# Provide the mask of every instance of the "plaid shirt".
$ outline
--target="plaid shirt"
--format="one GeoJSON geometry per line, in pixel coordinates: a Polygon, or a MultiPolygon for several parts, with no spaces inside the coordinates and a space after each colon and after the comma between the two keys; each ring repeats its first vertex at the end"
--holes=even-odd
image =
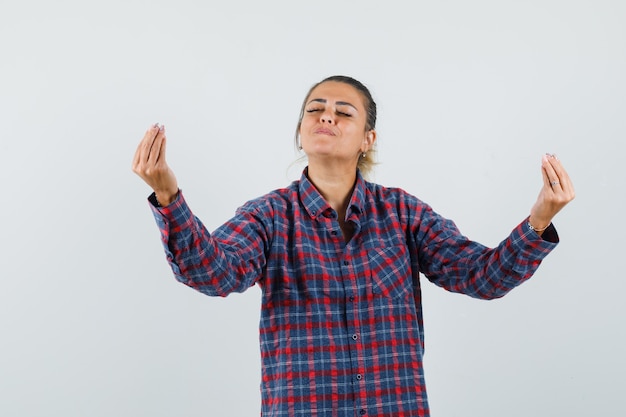
{"type": "Polygon", "coordinates": [[[453,222],[438,215],[426,204],[400,189],[384,187],[365,181],[359,173],[345,219],[355,227],[352,239],[346,245],[335,212],[308,179],[305,171],[300,180],[247,203],[238,209],[235,216],[211,234],[187,206],[182,194],[168,207],[152,207],[171,268],[179,281],[210,296],[225,296],[232,292],[241,292],[257,283],[262,289],[260,332],[262,368],[262,416],[331,416],[335,417],[376,416],[429,416],[423,370],[424,341],[419,273],[437,285],[449,290],[484,299],[499,298],[530,277],[547,254],[555,247],[558,237],[553,225],[540,237],[523,222],[494,250],[461,236],[453,222]]]}

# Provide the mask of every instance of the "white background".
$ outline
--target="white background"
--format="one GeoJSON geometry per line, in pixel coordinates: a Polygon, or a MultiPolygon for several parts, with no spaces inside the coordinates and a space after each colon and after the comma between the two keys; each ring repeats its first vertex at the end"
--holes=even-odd
{"type": "Polygon", "coordinates": [[[9,417],[80,416],[246,416],[260,414],[258,324],[260,297],[258,288],[222,299],[209,298],[176,282],[164,258],[159,236],[146,200],[150,189],[129,169],[136,145],[151,122],[165,123],[169,139],[168,158],[193,210],[212,231],[246,201],[298,178],[303,165],[294,164],[293,134],[303,96],[313,83],[332,74],[352,75],[370,87],[379,106],[379,162],[372,180],[390,186],[401,186],[455,221],[465,235],[493,247],[528,214],[541,185],[540,160],[544,152],[556,152],[573,178],[578,197],[555,219],[562,241],[531,280],[500,300],[485,302],[446,292],[425,281],[426,370],[433,417],[622,416],[626,346],[623,293],[626,287],[623,269],[625,192],[622,150],[626,132],[626,4],[623,0],[287,1],[0,1],[0,179],[2,224],[0,258],[0,415],[9,417]]]}

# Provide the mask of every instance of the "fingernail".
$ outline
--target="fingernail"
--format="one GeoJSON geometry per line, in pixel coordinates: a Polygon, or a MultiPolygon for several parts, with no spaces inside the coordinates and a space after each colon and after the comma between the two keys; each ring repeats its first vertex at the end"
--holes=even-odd
{"type": "Polygon", "coordinates": [[[160,131],[163,131],[165,127],[164,125],[160,125],[159,128],[160,131]]]}
{"type": "Polygon", "coordinates": [[[157,122],[158,123],[154,123],[153,127],[156,128],[160,127],[159,126],[159,123],[157,122]]]}

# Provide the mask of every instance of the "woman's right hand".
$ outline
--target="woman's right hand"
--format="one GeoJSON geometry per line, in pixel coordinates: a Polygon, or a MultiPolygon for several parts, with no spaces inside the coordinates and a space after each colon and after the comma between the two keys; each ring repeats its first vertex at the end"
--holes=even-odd
{"type": "Polygon", "coordinates": [[[132,170],[138,175],[154,190],[157,200],[162,206],[166,206],[172,203],[178,194],[178,185],[174,174],[167,164],[166,159],[166,139],[164,126],[160,126],[156,124],[147,130],[143,138],[137,148],[132,165],[132,170]]]}

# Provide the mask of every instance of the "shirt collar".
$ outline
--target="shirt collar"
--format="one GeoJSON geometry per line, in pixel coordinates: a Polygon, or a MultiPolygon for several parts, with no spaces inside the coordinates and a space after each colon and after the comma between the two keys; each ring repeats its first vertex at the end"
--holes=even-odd
{"type": "MultiPolygon", "coordinates": [[[[311,218],[316,218],[321,214],[332,209],[307,176],[308,171],[308,167],[303,170],[299,184],[299,193],[300,199],[305,209],[311,218]]],[[[348,207],[347,218],[353,212],[358,215],[363,212],[365,197],[366,183],[359,170],[357,170],[356,181],[354,189],[348,207]]]]}

